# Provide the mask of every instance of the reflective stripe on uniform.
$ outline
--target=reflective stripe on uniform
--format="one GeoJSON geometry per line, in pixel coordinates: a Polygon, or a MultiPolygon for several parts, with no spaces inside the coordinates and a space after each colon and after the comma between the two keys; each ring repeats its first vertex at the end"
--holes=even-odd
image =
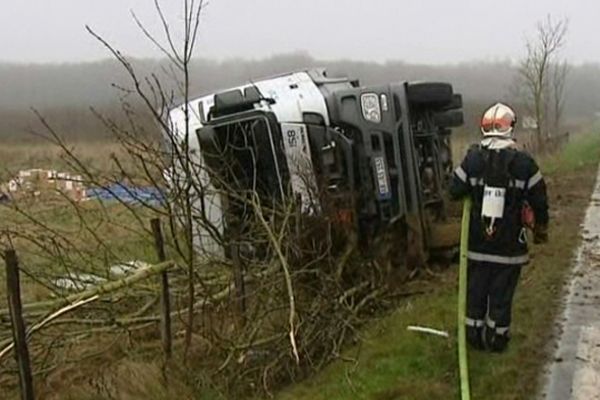
{"type": "Polygon", "coordinates": [[[509,327],[496,327],[495,330],[496,334],[499,335],[506,335],[509,331],[509,327]]]}
{"type": "MultiPolygon", "coordinates": [[[[508,187],[514,187],[518,189],[525,189],[526,183],[526,182],[519,179],[514,179],[516,180],[508,182],[508,187]]],[[[485,183],[482,178],[469,178],[469,183],[473,186],[483,186],[486,184],[485,183]]],[[[458,172],[456,175],[458,176],[458,172]]]]}
{"type": "Polygon", "coordinates": [[[482,327],[485,325],[485,321],[484,320],[468,318],[469,317],[465,318],[465,324],[466,326],[475,327],[482,327]]]}
{"type": "Polygon", "coordinates": [[[509,327],[505,326],[497,326],[496,322],[491,319],[488,317],[487,319],[486,317],[485,325],[490,329],[494,330],[494,332],[498,335],[504,335],[508,333],[509,331],[509,327]]]}
{"type": "Polygon", "coordinates": [[[460,166],[457,168],[456,168],[454,172],[457,177],[462,181],[465,183],[467,183],[467,179],[468,177],[466,173],[462,167],[460,166]]]}
{"type": "Polygon", "coordinates": [[[525,264],[529,261],[529,257],[527,254],[519,256],[503,256],[499,255],[487,254],[470,251],[468,253],[468,259],[473,261],[486,262],[490,262],[499,264],[516,265],[521,265],[525,264]]]}
{"type": "Polygon", "coordinates": [[[509,186],[513,186],[519,189],[525,189],[526,183],[524,180],[514,180],[514,182],[511,181],[511,185],[509,186]]]}
{"type": "MultiPolygon", "coordinates": [[[[509,187],[513,188],[524,189],[525,189],[526,185],[526,181],[522,180],[515,180],[509,182],[509,187]]],[[[469,183],[470,181],[471,186],[484,186],[485,184],[483,178],[469,178],[469,183]]]]}
{"type": "Polygon", "coordinates": [[[529,180],[527,188],[530,189],[532,188],[543,179],[543,177],[540,171],[538,170],[536,174],[532,176],[529,180]]]}
{"type": "Polygon", "coordinates": [[[481,178],[471,178],[469,179],[471,186],[483,186],[484,184],[484,180],[481,178]]]}

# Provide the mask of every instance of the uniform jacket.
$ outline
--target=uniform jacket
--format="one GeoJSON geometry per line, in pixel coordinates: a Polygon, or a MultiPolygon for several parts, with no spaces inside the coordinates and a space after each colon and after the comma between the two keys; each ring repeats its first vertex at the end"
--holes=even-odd
{"type": "Polygon", "coordinates": [[[529,263],[526,231],[520,216],[524,203],[528,202],[534,212],[536,224],[547,225],[549,220],[546,187],[542,174],[533,158],[526,153],[512,148],[490,150],[478,145],[471,147],[461,165],[455,170],[450,189],[451,196],[456,199],[471,195],[472,207],[470,222],[469,252],[468,256],[469,260],[509,265],[521,265],[529,263]],[[486,235],[484,222],[481,214],[484,185],[498,186],[498,178],[506,184],[505,206],[503,217],[496,222],[497,230],[493,236],[486,235]],[[494,157],[495,165],[503,166],[492,171],[488,168],[490,157],[494,157]]]}

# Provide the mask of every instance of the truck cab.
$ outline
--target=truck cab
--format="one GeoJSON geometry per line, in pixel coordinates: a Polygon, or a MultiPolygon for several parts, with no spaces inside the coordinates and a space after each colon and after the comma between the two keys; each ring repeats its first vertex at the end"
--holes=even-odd
{"type": "MultiPolygon", "coordinates": [[[[452,174],[451,129],[463,124],[462,97],[454,92],[451,84],[440,82],[398,82],[374,86],[362,86],[358,80],[345,77],[329,77],[324,69],[314,69],[269,78],[205,96],[190,102],[189,143],[197,164],[205,166],[199,173],[204,190],[194,198],[201,203],[207,219],[222,233],[227,227],[226,213],[245,214],[244,204],[224,198],[225,191],[257,194],[263,203],[293,201],[304,215],[327,215],[358,234],[361,243],[369,243],[383,233],[402,225],[409,225],[416,238],[416,244],[425,251],[433,246],[433,228],[447,220],[446,189],[452,174]]],[[[198,228],[199,245],[205,250],[220,251],[212,235],[198,228]]],[[[182,107],[171,110],[170,116],[177,135],[185,131],[182,107]]]]}

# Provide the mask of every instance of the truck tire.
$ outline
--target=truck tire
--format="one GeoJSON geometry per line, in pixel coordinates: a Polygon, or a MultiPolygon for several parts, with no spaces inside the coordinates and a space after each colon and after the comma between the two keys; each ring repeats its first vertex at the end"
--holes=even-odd
{"type": "Polygon", "coordinates": [[[434,114],[434,124],[439,127],[448,128],[454,128],[462,126],[464,123],[464,115],[462,111],[458,110],[454,110],[450,111],[440,112],[434,114]]]}
{"type": "Polygon", "coordinates": [[[407,94],[409,102],[415,105],[438,107],[442,107],[452,102],[453,98],[453,90],[451,85],[447,83],[433,82],[420,82],[409,84],[407,88],[407,94]]]}
{"type": "Polygon", "coordinates": [[[461,109],[463,106],[463,99],[461,94],[453,94],[452,99],[452,100],[449,104],[444,107],[444,110],[452,110],[461,109]]]}

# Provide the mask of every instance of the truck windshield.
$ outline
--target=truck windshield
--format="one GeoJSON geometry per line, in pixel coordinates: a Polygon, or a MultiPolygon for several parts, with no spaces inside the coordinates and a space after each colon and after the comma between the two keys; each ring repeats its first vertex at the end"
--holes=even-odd
{"type": "Polygon", "coordinates": [[[280,168],[276,155],[281,143],[276,139],[266,116],[257,116],[248,118],[231,120],[224,123],[213,126],[214,132],[211,145],[201,144],[202,154],[213,174],[216,185],[237,192],[256,192],[259,196],[276,197],[282,197],[284,192],[280,168]]]}

